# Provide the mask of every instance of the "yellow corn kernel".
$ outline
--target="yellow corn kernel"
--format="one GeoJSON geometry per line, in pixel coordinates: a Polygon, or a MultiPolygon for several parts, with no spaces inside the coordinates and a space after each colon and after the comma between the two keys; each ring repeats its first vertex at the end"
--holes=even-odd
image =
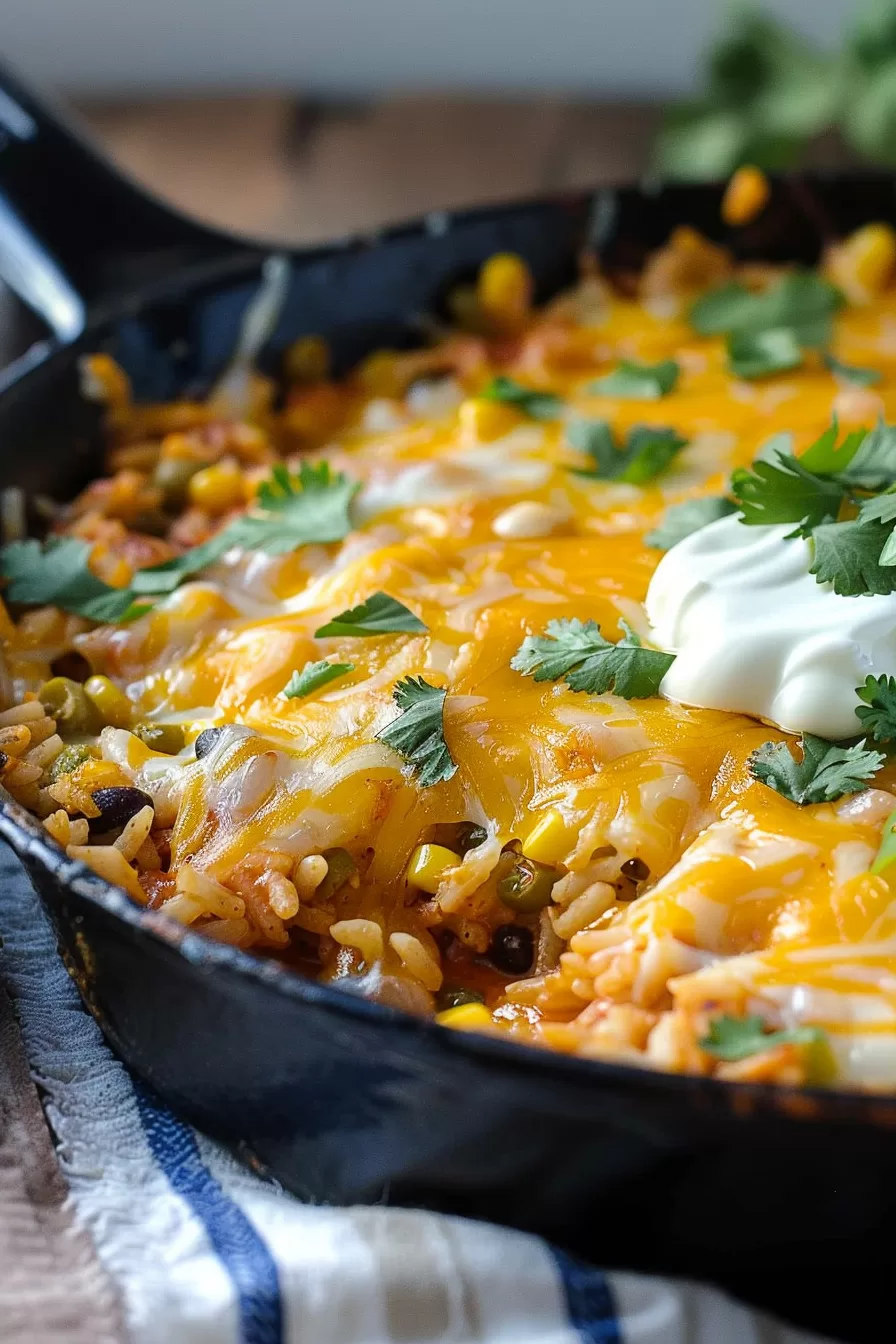
{"type": "Polygon", "coordinates": [[[892,280],[896,266],[896,232],[890,225],[879,222],[863,226],[829,251],[826,261],[826,270],[831,279],[843,289],[851,301],[859,304],[868,302],[882,293],[892,280]]]}
{"type": "Polygon", "coordinates": [[[744,165],[734,173],[728,184],[722,201],[721,212],[723,221],[730,226],[738,226],[746,224],[754,218],[763,210],[769,199],[770,193],[770,185],[764,173],[753,165],[744,165]]]}
{"type": "Polygon", "coordinates": [[[529,312],[532,300],[533,282],[530,270],[521,257],[510,253],[500,253],[491,257],[481,268],[477,282],[476,293],[478,303],[483,313],[499,327],[512,329],[521,325],[529,312]]]}
{"type": "Polygon", "coordinates": [[[510,405],[484,398],[473,397],[464,400],[458,410],[460,429],[463,438],[469,442],[476,443],[493,441],[508,433],[521,423],[521,413],[510,405]]]}
{"type": "Polygon", "coordinates": [[[483,1004],[475,1003],[467,1003],[448,1009],[436,1014],[436,1020],[440,1025],[460,1030],[478,1030],[490,1028],[493,1024],[490,1012],[483,1004]]]}
{"type": "Polygon", "coordinates": [[[421,844],[413,852],[407,870],[407,877],[410,884],[430,894],[436,893],[442,875],[449,868],[457,866],[460,862],[459,855],[446,847],[435,844],[421,844]]]}
{"type": "Polygon", "coordinates": [[[101,675],[93,675],[84,684],[84,691],[103,719],[104,723],[119,728],[127,728],[131,723],[134,707],[126,694],[117,687],[108,677],[101,675]]]}
{"type": "Polygon", "coordinates": [[[567,821],[557,809],[548,809],[535,824],[522,844],[523,855],[537,863],[556,864],[564,858],[569,848],[569,831],[567,821]]]}
{"type": "Polygon", "coordinates": [[[218,463],[200,470],[190,477],[187,488],[188,496],[191,504],[214,516],[223,514],[243,501],[243,480],[241,472],[235,461],[225,459],[218,463]]]}
{"type": "Polygon", "coordinates": [[[328,376],[330,369],[330,351],[326,340],[319,336],[310,335],[298,339],[287,349],[284,359],[284,372],[288,382],[311,382],[323,380],[328,376]]]}

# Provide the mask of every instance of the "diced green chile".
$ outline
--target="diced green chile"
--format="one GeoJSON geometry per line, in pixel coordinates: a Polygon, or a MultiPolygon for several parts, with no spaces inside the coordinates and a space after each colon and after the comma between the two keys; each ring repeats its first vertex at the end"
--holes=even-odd
{"type": "Polygon", "coordinates": [[[72,772],[87,761],[98,757],[97,749],[88,745],[69,745],[63,749],[53,762],[49,769],[51,782],[56,782],[63,776],[72,772]]]}
{"type": "Polygon", "coordinates": [[[436,1003],[438,1011],[443,1011],[468,1004],[485,1004],[485,998],[483,994],[476,990],[458,986],[444,986],[436,995],[436,1003]]]}
{"type": "Polygon", "coordinates": [[[552,889],[558,878],[557,869],[521,856],[507,873],[498,881],[497,888],[498,896],[504,905],[519,913],[535,913],[550,904],[552,889]]]}
{"type": "Polygon", "coordinates": [[[188,482],[205,464],[194,459],[182,457],[169,457],[160,459],[156,466],[151,482],[162,491],[166,506],[170,509],[179,509],[186,503],[188,482]]]}
{"type": "Polygon", "coordinates": [[[49,715],[54,718],[60,735],[69,734],[98,732],[102,725],[96,709],[87,696],[82,685],[72,679],[62,676],[56,676],[44,683],[37,697],[49,715]]]}
{"type": "Polygon", "coordinates": [[[140,722],[134,726],[133,733],[152,750],[171,755],[177,754],[184,747],[184,733],[181,725],[146,722],[140,722]]]}
{"type": "Polygon", "coordinates": [[[482,844],[489,836],[484,827],[472,822],[466,821],[453,823],[437,823],[429,829],[428,843],[436,844],[452,850],[459,855],[463,855],[482,844]]]}
{"type": "Polygon", "coordinates": [[[328,868],[327,873],[316,890],[315,895],[315,901],[326,901],[336,894],[351,878],[358,871],[355,862],[351,855],[343,848],[334,848],[323,851],[323,856],[327,862],[328,868]]]}

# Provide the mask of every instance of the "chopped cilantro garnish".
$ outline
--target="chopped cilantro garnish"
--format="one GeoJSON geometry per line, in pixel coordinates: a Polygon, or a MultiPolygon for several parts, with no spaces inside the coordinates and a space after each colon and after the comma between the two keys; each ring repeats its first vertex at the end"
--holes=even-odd
{"type": "Polygon", "coordinates": [[[700,334],[755,334],[783,328],[789,329],[800,346],[825,345],[830,337],[831,319],[844,300],[840,291],[814,272],[795,271],[787,275],[763,293],[754,294],[735,281],[704,294],[693,305],[689,314],[691,323],[700,334]]]}
{"type": "Polygon", "coordinates": [[[752,380],[795,369],[801,365],[803,357],[801,346],[794,332],[790,328],[782,327],[755,331],[735,331],[729,335],[727,344],[728,368],[735,377],[752,380]]]}
{"type": "Polygon", "coordinates": [[[826,1042],[826,1035],[820,1027],[804,1026],[768,1032],[763,1019],[756,1014],[740,1018],[729,1015],[721,1015],[710,1022],[707,1036],[699,1041],[700,1048],[727,1062],[739,1061],[759,1052],[785,1044],[804,1046],[815,1046],[826,1042]]]}
{"type": "Polygon", "coordinates": [[[880,421],[875,428],[862,435],[850,460],[840,471],[840,479],[846,486],[871,491],[885,489],[896,483],[896,426],[889,426],[880,421]]]}
{"type": "Polygon", "coordinates": [[[779,453],[776,461],[754,461],[752,468],[737,468],[732,476],[732,491],[741,510],[741,520],[748,525],[796,523],[803,532],[837,516],[845,492],[836,480],[807,471],[799,458],[779,453]]]}
{"type": "Polygon", "coordinates": [[[639,425],[631,429],[623,447],[617,447],[611,429],[606,421],[598,420],[577,419],[568,424],[567,437],[572,447],[587,454],[592,460],[591,469],[576,471],[579,476],[589,479],[613,480],[638,485],[647,483],[667,468],[687,442],[675,429],[639,425]]]}
{"type": "Polygon", "coordinates": [[[800,457],[800,463],[805,470],[824,476],[842,475],[851,465],[863,443],[867,433],[867,429],[861,428],[847,433],[841,441],[838,420],[834,417],[830,426],[819,437],[800,457]]]}
{"type": "Polygon", "coordinates": [[[844,795],[860,791],[884,764],[885,757],[861,743],[845,748],[806,733],[802,739],[803,758],[797,762],[786,742],[766,742],[752,754],[749,761],[750,774],[791,801],[800,804],[832,802],[844,795]]]}
{"type": "Polygon", "coordinates": [[[896,809],[888,817],[884,826],[878,851],[870,870],[873,874],[882,874],[888,871],[896,861],[896,809]]]}
{"type": "Polygon", "coordinates": [[[65,537],[42,545],[34,539],[8,543],[0,552],[0,571],[9,582],[5,595],[10,601],[33,605],[49,604],[98,622],[126,622],[142,614],[148,607],[134,602],[132,590],[114,588],[101,581],[88,568],[91,546],[78,538],[65,537]]]}
{"type": "Polygon", "coordinates": [[[350,663],[335,663],[323,660],[305,664],[301,671],[295,670],[280,694],[287,699],[304,697],[319,689],[331,681],[341,677],[354,670],[354,665],[350,663]]]}
{"type": "Polygon", "coordinates": [[[896,568],[890,562],[885,552],[892,533],[884,524],[859,520],[816,526],[812,532],[814,560],[809,569],[819,583],[831,583],[836,594],[854,596],[874,594],[885,595],[896,592],[896,568]]]}
{"type": "Polygon", "coordinates": [[[826,367],[835,375],[852,384],[860,386],[869,386],[878,383],[881,379],[882,375],[880,371],[869,367],[852,366],[841,361],[828,352],[823,357],[826,367]]]}
{"type": "Polygon", "coordinates": [[[704,497],[671,506],[665,513],[658,527],[646,534],[644,540],[647,545],[663,550],[668,550],[685,538],[709,524],[736,511],[738,506],[726,497],[704,497]]]}
{"type": "Polygon", "coordinates": [[[564,679],[571,689],[594,694],[614,693],[626,699],[647,698],[657,696],[661,681],[674,660],[674,655],[643,647],[639,638],[622,622],[623,638],[615,644],[605,640],[596,622],[574,619],[560,619],[547,622],[546,636],[527,636],[511,661],[511,668],[538,681],[564,679]]]}
{"type": "Polygon", "coordinates": [[[457,769],[444,737],[443,718],[447,691],[432,686],[421,677],[411,676],[398,682],[393,690],[393,698],[401,712],[376,737],[404,757],[413,767],[420,784],[425,787],[450,779],[457,769]]]}
{"type": "Polygon", "coordinates": [[[680,366],[673,360],[666,360],[656,364],[642,364],[624,359],[611,373],[591,383],[587,390],[594,394],[624,399],[645,400],[656,400],[670,393],[674,388],[680,375],[680,366]]]}
{"type": "Polygon", "coordinates": [[[896,741],[896,677],[884,675],[874,677],[869,675],[862,686],[856,688],[857,695],[863,703],[855,710],[864,731],[870,734],[876,741],[883,742],[896,741]]]}
{"type": "Polygon", "coordinates": [[[339,636],[371,636],[389,633],[425,633],[428,627],[401,602],[381,591],[377,591],[362,603],[341,613],[315,631],[315,637],[339,636]]]}
{"type": "Polygon", "coordinates": [[[126,622],[148,609],[134,598],[171,593],[182,582],[218,561],[230,549],[260,550],[277,556],[307,544],[342,540],[351,529],[349,505],[359,486],[323,462],[315,466],[303,463],[294,475],[281,463],[273,467],[271,477],[259,486],[256,500],[249,510],[207,541],[164,563],[136,571],[127,589],[111,589],[88,571],[89,546],[74,537],[50,542],[43,548],[35,541],[11,543],[0,552],[0,572],[11,582],[7,592],[11,600],[33,604],[50,603],[100,622],[126,622]]]}
{"type": "Polygon", "coordinates": [[[511,405],[532,418],[540,420],[552,420],[558,418],[562,409],[562,400],[556,394],[529,388],[506,376],[500,375],[493,378],[480,394],[483,398],[511,405]]]}

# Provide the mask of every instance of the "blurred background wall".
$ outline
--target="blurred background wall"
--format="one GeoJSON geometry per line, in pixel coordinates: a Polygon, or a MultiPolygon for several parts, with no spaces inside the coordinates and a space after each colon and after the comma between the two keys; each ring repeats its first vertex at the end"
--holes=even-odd
{"type": "MultiPolygon", "coordinates": [[[[700,84],[703,53],[732,24],[726,0],[151,0],[0,0],[2,53],[28,76],[76,103],[89,126],[121,164],[162,196],[217,224],[266,238],[310,241],[443,207],[631,178],[647,166],[666,102],[692,95],[700,84]]],[[[811,63],[805,70],[773,27],[728,59],[727,83],[678,156],[689,171],[706,163],[709,175],[725,175],[738,155],[759,153],[752,143],[730,150],[729,98],[768,108],[767,87],[786,131],[828,81],[811,63]],[[757,90],[743,92],[743,71],[767,67],[757,90]]],[[[766,0],[760,8],[826,53],[841,45],[858,0],[766,0]]],[[[896,145],[896,32],[894,25],[890,93],[894,132],[878,127],[877,139],[896,145]]],[[[896,8],[896,0],[860,0],[870,6],[896,8]]],[[[820,109],[822,131],[830,114],[820,109]]]]}
{"type": "MultiPolygon", "coordinates": [[[[726,7],[724,0],[151,0],[3,0],[2,44],[6,55],[44,82],[80,95],[151,96],[175,91],[273,89],[316,96],[367,97],[389,91],[433,90],[495,94],[547,92],[606,97],[654,98],[683,93],[693,85],[699,55],[726,7]]],[[[762,7],[824,43],[834,42],[854,4],[849,0],[771,0],[762,7]]]]}

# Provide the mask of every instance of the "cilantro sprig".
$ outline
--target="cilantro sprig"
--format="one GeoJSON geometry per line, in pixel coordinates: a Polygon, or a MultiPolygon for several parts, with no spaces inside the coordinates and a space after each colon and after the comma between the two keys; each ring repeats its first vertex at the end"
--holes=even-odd
{"type": "Polygon", "coordinates": [[[800,805],[831,802],[845,795],[857,792],[878,772],[886,759],[881,753],[867,749],[865,742],[843,747],[806,733],[802,739],[802,760],[796,760],[787,742],[767,742],[753,752],[749,760],[749,769],[752,776],[789,800],[800,805]]]}
{"type": "Polygon", "coordinates": [[[592,465],[586,469],[574,469],[581,478],[624,482],[637,485],[646,484],[664,471],[678,455],[687,442],[675,429],[663,427],[637,426],[631,429],[624,444],[618,447],[607,421],[579,418],[571,421],[567,428],[567,440],[572,447],[588,455],[592,465]]]}
{"type": "Polygon", "coordinates": [[[184,581],[218,561],[231,549],[259,550],[272,555],[283,554],[310,543],[326,543],[343,539],[351,529],[350,503],[360,485],[322,463],[315,465],[303,463],[294,475],[282,464],[274,465],[270,478],[261,484],[251,508],[208,540],[169,561],[136,571],[128,587],[115,590],[94,577],[88,567],[90,546],[74,537],[41,544],[33,540],[10,543],[0,550],[0,574],[9,581],[7,596],[13,601],[32,604],[50,603],[98,622],[121,622],[135,618],[148,608],[139,599],[171,593],[184,581]]]}
{"type": "Polygon", "coordinates": [[[778,282],[762,293],[754,293],[736,280],[709,291],[696,300],[689,312],[690,324],[702,335],[750,336],[784,330],[791,332],[797,347],[826,345],[830,338],[832,317],[843,303],[843,296],[839,290],[818,274],[806,271],[794,271],[783,276],[778,282]]]}
{"type": "Polygon", "coordinates": [[[836,518],[846,491],[834,478],[817,475],[807,470],[799,458],[779,452],[775,461],[762,460],[754,462],[752,468],[737,468],[732,476],[732,491],[740,507],[742,521],[749,525],[796,523],[803,534],[827,520],[836,518]]]}
{"type": "Polygon", "coordinates": [[[312,693],[332,681],[354,671],[354,664],[333,662],[323,660],[307,662],[301,670],[294,670],[289,680],[280,693],[284,699],[302,698],[312,693]]]}
{"type": "Polygon", "coordinates": [[[737,511],[737,505],[726,497],[704,497],[674,505],[667,509],[658,526],[646,535],[644,539],[646,544],[657,549],[668,550],[693,533],[713,522],[737,511]]]}
{"type": "Polygon", "coordinates": [[[596,622],[573,619],[552,620],[547,623],[545,636],[527,636],[511,661],[511,667],[538,682],[563,679],[572,690],[596,694],[612,692],[626,699],[650,698],[658,695],[661,681],[674,660],[674,655],[644,647],[636,634],[622,621],[623,638],[616,644],[604,639],[596,622]]]}
{"type": "Polygon", "coordinates": [[[828,1043],[826,1033],[819,1027],[803,1026],[772,1031],[768,1031],[764,1019],[758,1015],[739,1017],[725,1014],[715,1018],[709,1024],[707,1035],[698,1042],[700,1048],[726,1062],[735,1062],[780,1045],[816,1046],[828,1043]]]}
{"type": "Polygon", "coordinates": [[[5,596],[13,602],[31,605],[53,605],[71,613],[102,623],[126,623],[144,613],[148,606],[134,601],[133,590],[113,588],[101,581],[89,569],[91,546],[78,538],[66,537],[42,545],[34,539],[9,543],[0,550],[0,570],[8,582],[5,596]]]}
{"type": "Polygon", "coordinates": [[[393,691],[393,698],[400,711],[397,717],[377,734],[378,739],[404,757],[413,768],[421,787],[428,787],[453,777],[457,768],[444,737],[444,709],[447,692],[428,683],[421,677],[410,676],[397,683],[393,691]]]}
{"type": "Polygon", "coordinates": [[[633,361],[623,360],[612,372],[591,383],[587,390],[592,394],[631,400],[657,400],[673,391],[680,377],[680,367],[675,360],[667,360],[654,364],[643,364],[633,361]]]}
{"type": "Polygon", "coordinates": [[[514,407],[531,418],[539,420],[553,420],[559,417],[563,404],[561,398],[552,393],[529,388],[507,376],[500,375],[493,378],[479,395],[484,399],[503,403],[514,407]]]}
{"type": "Polygon", "coordinates": [[[425,633],[428,628],[423,621],[401,602],[382,591],[376,591],[362,603],[339,614],[315,631],[315,637],[342,636],[374,636],[387,633],[425,633]]]}
{"type": "Polygon", "coordinates": [[[869,675],[861,687],[856,687],[856,693],[862,703],[855,711],[864,731],[869,734],[878,742],[896,742],[896,677],[884,675],[877,677],[869,675]]]}

